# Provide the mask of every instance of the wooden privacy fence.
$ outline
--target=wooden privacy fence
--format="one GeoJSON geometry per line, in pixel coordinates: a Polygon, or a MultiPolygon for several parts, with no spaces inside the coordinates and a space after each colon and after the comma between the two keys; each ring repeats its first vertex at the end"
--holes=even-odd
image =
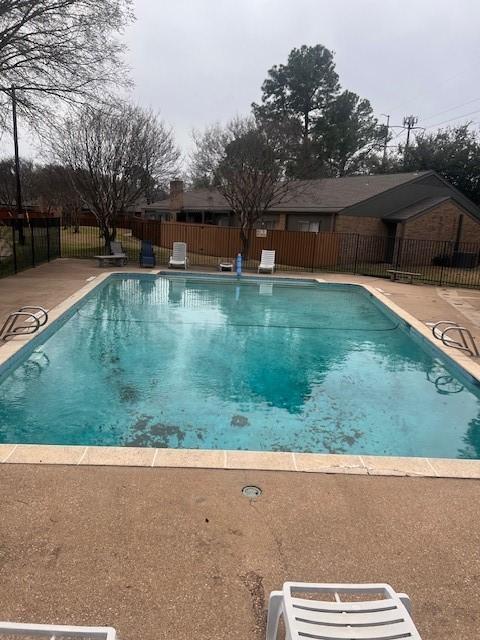
{"type": "MultiPolygon", "coordinates": [[[[254,230],[249,231],[249,247],[248,258],[244,263],[245,269],[256,270],[262,249],[272,249],[276,251],[276,266],[279,271],[327,271],[359,274],[385,278],[389,276],[389,268],[421,273],[420,280],[426,283],[480,288],[480,244],[396,238],[384,236],[369,236],[351,233],[254,230]]],[[[222,259],[232,261],[242,249],[240,232],[238,228],[171,222],[152,221],[123,216],[118,222],[117,238],[133,263],[138,262],[141,240],[153,241],[158,267],[167,266],[173,243],[177,241],[186,241],[190,265],[216,267],[222,259]]],[[[61,229],[61,257],[90,257],[104,251],[104,241],[93,217],[81,216],[78,228],[70,226],[61,229]]]]}
{"type": "MultiPolygon", "coordinates": [[[[130,227],[134,236],[140,239],[150,240],[157,246],[171,250],[174,242],[186,242],[192,264],[214,264],[221,258],[233,260],[236,255],[242,251],[242,242],[239,228],[225,227],[182,223],[132,220],[130,227]]],[[[246,267],[253,266],[259,261],[262,249],[274,249],[276,253],[276,263],[283,266],[314,270],[332,267],[337,264],[339,249],[339,234],[331,233],[315,233],[296,231],[267,230],[265,236],[259,235],[255,228],[249,231],[249,246],[246,267]]]]}

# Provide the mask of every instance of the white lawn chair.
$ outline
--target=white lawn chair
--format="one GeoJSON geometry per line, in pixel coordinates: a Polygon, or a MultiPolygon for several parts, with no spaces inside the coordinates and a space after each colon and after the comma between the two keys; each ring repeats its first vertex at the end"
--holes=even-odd
{"type": "Polygon", "coordinates": [[[283,615],[287,640],[299,640],[304,638],[328,640],[386,640],[397,638],[404,640],[422,640],[410,615],[411,610],[409,597],[405,594],[397,594],[389,584],[317,584],[285,582],[282,591],[272,592],[270,596],[267,623],[266,640],[276,640],[279,619],[283,615]],[[311,595],[323,594],[331,598],[326,600],[294,597],[291,592],[309,593],[311,595]],[[348,596],[342,603],[340,595],[348,596]]]}
{"type": "Polygon", "coordinates": [[[0,638],[5,635],[9,637],[13,635],[28,638],[44,638],[47,640],[56,640],[78,638],[82,640],[116,640],[116,632],[114,628],[110,627],[89,627],[56,625],[32,624],[22,623],[0,622],[0,638]]]}
{"type": "Polygon", "coordinates": [[[173,245],[172,255],[170,256],[169,263],[169,268],[176,267],[182,267],[186,269],[188,264],[187,249],[187,244],[184,242],[174,242],[173,245]]]}
{"type": "Polygon", "coordinates": [[[261,256],[260,263],[258,267],[258,272],[267,271],[273,273],[275,269],[275,250],[262,250],[261,256]]]}

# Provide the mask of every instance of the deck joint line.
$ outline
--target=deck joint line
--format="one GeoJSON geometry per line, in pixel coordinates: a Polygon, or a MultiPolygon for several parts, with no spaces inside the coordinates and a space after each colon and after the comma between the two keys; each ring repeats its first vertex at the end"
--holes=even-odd
{"type": "Polygon", "coordinates": [[[3,463],[7,462],[9,458],[10,458],[17,448],[18,446],[18,444],[15,444],[11,451],[8,454],[2,462],[3,463]]]}
{"type": "Polygon", "coordinates": [[[296,455],[295,452],[291,452],[292,457],[293,461],[294,468],[298,473],[298,468],[296,459],[296,455]]]}
{"type": "Polygon", "coordinates": [[[154,466],[158,452],[158,449],[155,449],[154,455],[153,458],[151,465],[151,467],[155,467],[154,466]]]}
{"type": "Polygon", "coordinates": [[[429,458],[425,458],[426,461],[429,466],[432,470],[434,474],[435,477],[438,477],[437,471],[436,470],[432,464],[429,458]]]}
{"type": "Polygon", "coordinates": [[[370,471],[366,464],[365,463],[362,456],[360,455],[358,455],[358,457],[360,460],[362,466],[366,471],[368,475],[370,475],[370,471]]]}
{"type": "Polygon", "coordinates": [[[80,458],[77,463],[77,465],[81,464],[87,452],[88,448],[88,446],[86,446],[80,458]]]}

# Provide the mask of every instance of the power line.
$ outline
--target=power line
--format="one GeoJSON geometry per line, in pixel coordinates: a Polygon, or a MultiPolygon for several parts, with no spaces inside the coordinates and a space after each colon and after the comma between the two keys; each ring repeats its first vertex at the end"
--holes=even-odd
{"type": "Polygon", "coordinates": [[[402,126],[401,130],[391,139],[394,140],[396,139],[405,133],[405,130],[402,126]]]}
{"type": "Polygon", "coordinates": [[[431,119],[434,117],[438,116],[458,108],[471,104],[480,100],[480,98],[476,98],[457,105],[436,113],[432,114],[431,115],[424,118],[423,117],[423,121],[431,119]]]}
{"type": "Polygon", "coordinates": [[[452,121],[461,119],[480,112],[480,109],[477,109],[477,110],[458,116],[453,117],[449,119],[434,124],[427,127],[426,128],[426,129],[430,129],[452,121]]]}
{"type": "MultiPolygon", "coordinates": [[[[453,80],[458,78],[466,73],[470,72],[470,69],[464,69],[458,72],[453,75],[448,77],[441,82],[436,88],[443,88],[447,85],[453,80]]],[[[426,94],[428,90],[424,84],[422,89],[414,94],[415,95],[414,99],[417,100],[421,96],[426,94]]],[[[405,101],[404,99],[401,104],[397,104],[394,108],[390,108],[392,112],[403,105],[405,101]]]]}

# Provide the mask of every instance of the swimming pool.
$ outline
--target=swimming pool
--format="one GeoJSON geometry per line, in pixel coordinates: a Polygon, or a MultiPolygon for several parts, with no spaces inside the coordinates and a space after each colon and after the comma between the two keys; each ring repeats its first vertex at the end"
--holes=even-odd
{"type": "Polygon", "coordinates": [[[480,458],[480,389],[478,384],[362,287],[309,282],[172,275],[116,275],[106,280],[44,334],[25,347],[14,363],[0,368],[0,442],[17,443],[105,445],[369,454],[378,455],[480,458]]]}

